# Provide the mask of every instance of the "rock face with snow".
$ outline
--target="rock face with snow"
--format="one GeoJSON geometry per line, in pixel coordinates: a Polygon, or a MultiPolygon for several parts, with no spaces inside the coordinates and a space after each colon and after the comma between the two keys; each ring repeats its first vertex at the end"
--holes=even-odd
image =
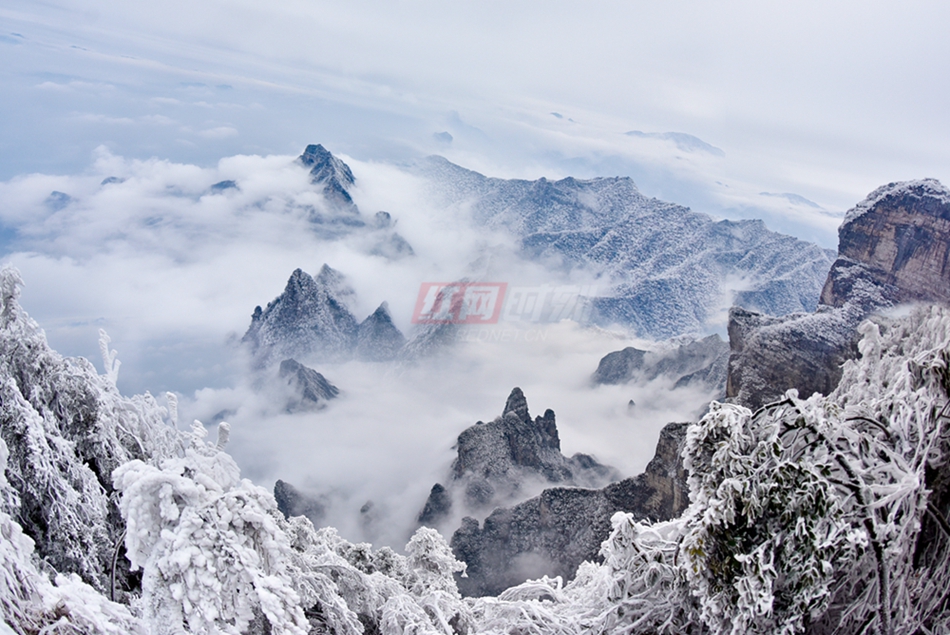
{"type": "Polygon", "coordinates": [[[950,190],[931,179],[888,184],[876,190],[848,213],[839,231],[839,254],[830,270],[821,295],[821,303],[816,312],[775,318],[744,309],[732,308],[729,326],[731,354],[727,396],[754,408],[794,387],[803,395],[819,392],[827,395],[840,381],[842,363],[857,356],[857,324],[876,311],[905,302],[927,301],[950,302],[950,190]]]}
{"type": "Polygon", "coordinates": [[[562,455],[554,412],[548,408],[543,415],[531,418],[525,396],[520,388],[514,388],[508,398],[501,416],[488,423],[479,422],[460,433],[457,443],[457,457],[453,463],[447,486],[438,484],[433,488],[425,507],[419,517],[420,523],[440,526],[453,509],[461,513],[482,513],[502,504],[510,504],[524,498],[531,488],[540,484],[558,484],[578,486],[599,486],[621,477],[614,469],[600,464],[590,456],[578,453],[569,458],[562,455]]]}
{"type": "Polygon", "coordinates": [[[822,304],[835,307],[843,306],[852,296],[854,280],[858,277],[875,284],[889,301],[896,303],[920,301],[945,301],[950,298],[950,191],[934,178],[916,181],[888,184],[876,190],[849,212],[839,231],[839,252],[821,295],[822,304]]]}
{"type": "Polygon", "coordinates": [[[355,184],[355,179],[350,167],[319,144],[312,144],[307,146],[298,160],[304,166],[310,168],[311,183],[322,186],[323,193],[329,202],[343,206],[356,208],[348,189],[355,184]]]}
{"type": "Polygon", "coordinates": [[[250,326],[241,341],[249,345],[259,365],[266,366],[279,359],[294,358],[325,360],[343,360],[358,355],[364,359],[391,359],[402,346],[403,336],[393,324],[385,304],[360,324],[350,310],[355,296],[342,274],[325,264],[314,278],[300,269],[293,272],[283,292],[263,309],[259,306],[255,308],[250,326]]]}
{"type": "Polygon", "coordinates": [[[301,364],[293,359],[287,359],[282,361],[279,367],[279,377],[284,380],[291,389],[293,396],[287,406],[287,410],[291,412],[324,407],[326,401],[338,397],[339,389],[328,381],[322,374],[301,364]]]}
{"type": "Polygon", "coordinates": [[[688,505],[686,477],[680,456],[688,424],[668,424],[661,432],[656,453],[643,474],[596,489],[558,487],[544,490],[541,495],[509,508],[498,508],[480,524],[475,518],[466,517],[452,538],[451,545],[457,557],[468,564],[467,577],[458,579],[460,592],[469,596],[494,595],[511,586],[532,578],[558,575],[570,580],[582,561],[598,561],[601,544],[610,533],[610,518],[618,511],[630,512],[638,519],[665,520],[679,515],[688,505]]]}
{"type": "Polygon", "coordinates": [[[646,351],[631,347],[610,353],[601,360],[591,380],[596,384],[622,384],[634,381],[649,381],[661,376],[672,380],[675,388],[687,386],[706,388],[724,393],[728,366],[729,345],[715,334],[702,339],[689,341],[667,350],[646,351]]]}
{"type": "Polygon", "coordinates": [[[639,335],[659,339],[702,331],[722,307],[734,301],[774,315],[814,309],[833,254],[812,244],[766,230],[762,221],[719,221],[677,205],[643,196],[630,178],[508,180],[489,178],[455,165],[437,156],[416,164],[414,171],[428,180],[436,200],[446,205],[465,205],[470,211],[474,224],[513,233],[520,241],[522,255],[568,270],[581,269],[605,281],[592,305],[592,320],[602,324],[618,323],[634,328],[639,335]],[[742,279],[741,291],[731,292],[729,280],[742,279]]]}

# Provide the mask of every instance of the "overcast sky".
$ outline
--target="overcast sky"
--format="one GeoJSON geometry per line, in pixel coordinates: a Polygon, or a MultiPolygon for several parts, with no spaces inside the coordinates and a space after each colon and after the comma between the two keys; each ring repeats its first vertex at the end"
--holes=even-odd
{"type": "Polygon", "coordinates": [[[950,96],[950,5],[945,2],[674,2],[404,1],[280,2],[170,0],[162,2],[8,0],[0,11],[0,145],[0,179],[28,172],[73,173],[87,169],[99,144],[126,158],[161,158],[206,166],[233,154],[295,154],[311,141],[363,160],[393,160],[433,152],[494,176],[630,175],[647,193],[720,216],[764,216],[771,226],[833,247],[840,214],[884,182],[928,176],[950,181],[950,121],[945,112],[950,96]],[[686,151],[671,140],[624,135],[631,131],[692,134],[719,152],[686,151]],[[795,193],[808,201],[765,195],[795,193]]]}

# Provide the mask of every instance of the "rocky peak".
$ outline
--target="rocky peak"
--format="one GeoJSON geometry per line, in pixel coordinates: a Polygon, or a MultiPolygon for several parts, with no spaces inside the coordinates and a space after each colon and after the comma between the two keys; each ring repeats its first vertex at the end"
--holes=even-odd
{"type": "MultiPolygon", "coordinates": [[[[466,578],[457,578],[460,592],[466,596],[494,595],[527,579],[559,575],[568,580],[573,578],[578,566],[585,561],[599,561],[600,547],[611,531],[610,517],[618,511],[631,512],[636,519],[665,520],[680,515],[688,504],[688,483],[681,457],[688,423],[670,423],[661,431],[655,455],[641,475],[613,483],[601,489],[553,487],[512,507],[495,509],[482,523],[472,517],[464,518],[450,540],[454,553],[468,565],[466,578]]],[[[443,499],[430,495],[431,512],[443,499]]],[[[434,490],[433,494],[444,495],[444,490],[434,490]]]]}
{"type": "Polygon", "coordinates": [[[406,343],[406,339],[394,324],[386,302],[383,302],[377,309],[360,324],[357,333],[356,354],[358,358],[369,361],[385,361],[395,359],[406,343]]]}
{"type": "Polygon", "coordinates": [[[256,307],[252,315],[251,323],[241,342],[250,345],[258,366],[266,366],[279,360],[293,357],[307,361],[322,360],[346,360],[354,357],[367,361],[385,361],[395,359],[405,347],[406,339],[393,322],[386,302],[359,324],[350,309],[356,304],[356,295],[343,274],[325,264],[314,278],[299,268],[292,273],[282,294],[269,303],[266,308],[256,307]]]}
{"type": "Polygon", "coordinates": [[[950,191],[934,178],[914,181],[891,183],[876,190],[849,212],[839,230],[838,258],[833,265],[821,294],[821,303],[838,308],[854,297],[854,279],[859,277],[879,287],[887,300],[894,303],[914,301],[941,301],[950,298],[950,191]],[[856,264],[864,271],[854,272],[856,264]]]}
{"type": "Polygon", "coordinates": [[[265,365],[276,358],[301,357],[340,357],[350,353],[355,342],[358,325],[348,306],[354,296],[342,275],[325,264],[315,279],[299,268],[292,273],[282,294],[268,304],[265,309],[256,308],[249,328],[242,341],[251,345],[259,363],[265,365]]]}
{"type": "Polygon", "coordinates": [[[527,400],[522,391],[519,387],[515,387],[510,394],[505,405],[502,416],[506,416],[510,413],[515,415],[521,421],[527,424],[531,424],[531,418],[528,409],[527,400]]]}
{"type": "Polygon", "coordinates": [[[487,423],[479,422],[463,431],[457,439],[457,453],[447,485],[433,488],[425,508],[419,517],[420,522],[436,526],[447,520],[445,516],[451,509],[472,514],[483,513],[498,505],[515,503],[526,498],[526,491],[540,483],[587,487],[600,487],[621,477],[616,470],[601,464],[588,455],[576,454],[569,458],[562,455],[554,411],[549,409],[541,416],[531,419],[523,390],[516,387],[510,393],[501,416],[487,423]]]}
{"type": "Polygon", "coordinates": [[[307,146],[303,153],[298,159],[301,164],[311,168],[310,173],[312,183],[323,186],[323,193],[329,201],[346,206],[355,206],[347,189],[355,183],[354,175],[348,165],[334,156],[320,144],[312,144],[307,146]]]}

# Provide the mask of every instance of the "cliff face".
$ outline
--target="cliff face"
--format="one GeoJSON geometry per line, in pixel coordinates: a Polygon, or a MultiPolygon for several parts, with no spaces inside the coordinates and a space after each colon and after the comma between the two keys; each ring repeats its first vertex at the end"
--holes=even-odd
{"type": "Polygon", "coordinates": [[[686,386],[702,386],[722,392],[725,387],[730,347],[715,333],[703,339],[686,342],[668,350],[646,351],[630,347],[610,353],[601,360],[591,379],[596,384],[621,384],[637,381],[648,381],[662,376],[673,380],[675,388],[686,386]]]}
{"type": "Polygon", "coordinates": [[[688,505],[688,486],[680,455],[688,423],[668,424],[661,432],[656,453],[643,474],[611,484],[601,489],[590,489],[559,487],[544,490],[541,495],[509,508],[497,508],[481,525],[474,518],[466,517],[452,538],[451,545],[456,556],[468,564],[467,577],[457,579],[460,591],[467,596],[495,595],[507,588],[531,578],[559,575],[567,579],[573,578],[578,566],[585,560],[598,561],[601,543],[610,535],[610,517],[618,511],[632,512],[638,519],[666,520],[678,516],[688,505]]]}
{"type": "Polygon", "coordinates": [[[915,301],[944,301],[950,297],[950,210],[950,191],[936,180],[926,179],[903,183],[892,183],[872,192],[867,199],[850,211],[839,231],[839,254],[821,294],[821,304],[837,307],[843,306],[852,294],[853,275],[842,275],[842,269],[857,264],[862,265],[862,276],[884,290],[889,299],[896,303],[915,301]]]}
{"type": "Polygon", "coordinates": [[[741,404],[755,408],[795,387],[803,397],[816,392],[827,394],[840,382],[842,362],[857,357],[857,325],[873,313],[900,303],[920,301],[950,302],[950,191],[935,179],[887,184],[877,189],[848,213],[839,231],[839,254],[830,271],[821,295],[821,304],[815,313],[773,317],[738,308],[730,310],[729,330],[731,351],[726,395],[741,404]]]}

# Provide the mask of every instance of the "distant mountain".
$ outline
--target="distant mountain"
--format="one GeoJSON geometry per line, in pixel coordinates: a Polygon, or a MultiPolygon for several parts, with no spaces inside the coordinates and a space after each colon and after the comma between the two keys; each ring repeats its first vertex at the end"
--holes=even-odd
{"type": "Polygon", "coordinates": [[[385,361],[395,359],[406,343],[406,339],[399,329],[394,325],[387,303],[383,302],[379,307],[358,326],[356,336],[355,353],[358,358],[369,361],[385,361]]]}
{"type": "Polygon", "coordinates": [[[725,152],[721,149],[710,144],[692,135],[685,133],[672,132],[656,133],[648,133],[634,130],[624,133],[628,136],[640,138],[657,139],[674,143],[680,151],[689,152],[701,151],[716,156],[721,157],[725,156],[725,152]]]}
{"type": "Polygon", "coordinates": [[[298,159],[301,164],[310,169],[311,183],[322,186],[322,191],[328,201],[340,205],[356,208],[348,189],[355,184],[355,178],[349,166],[319,144],[311,144],[306,147],[303,153],[298,159]]]}
{"type": "Polygon", "coordinates": [[[795,238],[769,231],[760,220],[718,221],[684,207],[642,195],[630,178],[509,180],[490,178],[460,167],[440,157],[430,157],[413,165],[412,172],[428,180],[431,194],[438,204],[466,206],[475,225],[512,232],[520,241],[521,256],[566,271],[581,268],[604,282],[592,302],[594,323],[609,325],[615,323],[631,327],[641,336],[660,339],[688,333],[702,333],[733,301],[773,315],[814,310],[828,269],[834,258],[833,252],[795,238]]]}
{"type": "Polygon", "coordinates": [[[251,323],[241,342],[249,343],[260,364],[265,365],[279,359],[297,357],[306,358],[339,359],[348,356],[355,345],[359,324],[349,308],[354,294],[340,273],[325,264],[315,278],[300,269],[293,271],[282,294],[267,304],[266,308],[255,307],[251,323]]]}
{"type": "MultiPolygon", "coordinates": [[[[310,181],[322,193],[325,205],[308,205],[306,210],[308,218],[314,230],[330,240],[355,233],[362,235],[367,252],[393,260],[414,255],[413,247],[395,229],[396,222],[387,211],[377,211],[373,217],[365,216],[354,201],[350,191],[357,181],[348,165],[321,145],[313,144],[307,146],[296,162],[309,170],[310,181]]],[[[212,192],[220,192],[230,188],[239,188],[240,184],[233,181],[225,181],[212,186],[212,192]]]]}
{"type": "Polygon", "coordinates": [[[324,407],[326,401],[336,398],[339,393],[339,389],[328,381],[322,374],[301,364],[293,359],[287,359],[280,362],[279,373],[279,378],[283,379],[292,390],[292,396],[285,408],[290,412],[324,407]]]}
{"type": "Polygon", "coordinates": [[[601,359],[592,379],[595,384],[623,384],[635,381],[648,381],[663,376],[673,381],[674,388],[689,386],[721,391],[724,395],[728,367],[729,345],[720,338],[717,333],[702,339],[685,342],[668,349],[648,351],[630,347],[610,353],[601,359]]]}

